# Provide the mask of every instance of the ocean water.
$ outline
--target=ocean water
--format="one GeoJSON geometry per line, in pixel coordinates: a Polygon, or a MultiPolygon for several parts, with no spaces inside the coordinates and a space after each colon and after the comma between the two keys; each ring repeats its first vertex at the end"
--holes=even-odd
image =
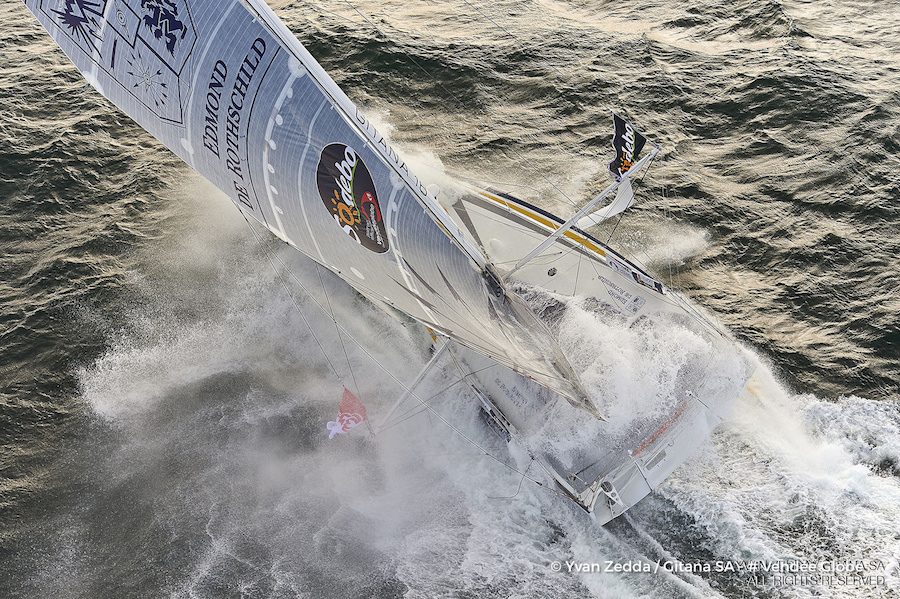
{"type": "MultiPolygon", "coordinates": [[[[230,202],[88,86],[21,3],[3,3],[0,37],[0,393],[0,597],[888,597],[900,592],[900,49],[900,2],[867,0],[687,2],[677,1],[315,1],[269,3],[356,103],[362,105],[426,179],[449,171],[474,176],[563,215],[606,185],[612,110],[626,116],[665,149],[638,190],[639,201],[622,221],[594,233],[629,252],[730,329],[759,372],[752,391],[706,444],[654,494],[606,527],[595,526],[581,511],[486,458],[431,415],[420,412],[372,444],[363,434],[328,442],[325,428],[341,396],[324,355],[365,385],[367,396],[393,398],[428,358],[428,339],[418,327],[384,316],[332,276],[267,237],[262,248],[230,202]],[[289,297],[266,257],[275,251],[316,299],[334,311],[360,345],[334,332],[333,322],[293,280],[289,297]],[[818,579],[749,568],[753,564],[816,564],[818,579]],[[620,571],[579,571],[583,563],[620,571]]],[[[637,376],[616,378],[616,393],[637,396],[683,363],[681,330],[663,328],[650,345],[632,331],[596,330],[619,344],[637,376]]],[[[479,422],[473,405],[448,375],[437,373],[424,385],[440,412],[493,453],[508,451],[479,422]]]]}

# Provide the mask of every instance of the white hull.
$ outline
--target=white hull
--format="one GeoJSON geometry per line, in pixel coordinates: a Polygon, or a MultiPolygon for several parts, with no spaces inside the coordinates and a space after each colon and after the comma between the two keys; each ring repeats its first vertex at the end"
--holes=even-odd
{"type": "MultiPolygon", "coordinates": [[[[507,427],[509,440],[522,448],[557,485],[559,489],[602,524],[618,516],[656,489],[677,467],[686,462],[725,417],[745,386],[749,371],[732,389],[734,397],[718,397],[716,402],[702,401],[703,393],[692,393],[690,384],[672,391],[668,409],[648,415],[636,414],[625,425],[620,421],[603,421],[589,417],[578,420],[578,437],[592,439],[581,447],[556,453],[544,438],[546,421],[558,416],[562,398],[522,376],[454,343],[451,351],[468,374],[466,379],[475,394],[502,414],[499,424],[507,427]]],[[[668,289],[637,266],[587,234],[573,228],[535,260],[516,272],[514,280],[561,296],[594,297],[621,313],[633,324],[640,316],[675,315],[718,343],[734,344],[731,339],[689,305],[684,298],[668,289]]],[[[444,207],[484,249],[501,274],[555,230],[563,221],[512,197],[471,188],[469,194],[444,207]]]]}
{"type": "MultiPolygon", "coordinates": [[[[602,524],[620,515],[654,490],[677,468],[689,459],[727,415],[727,409],[737,397],[724,402],[726,410],[715,412],[696,399],[686,397],[668,414],[643,421],[626,435],[617,434],[617,425],[595,419],[581,424],[593,428],[594,444],[582,447],[577,460],[566,466],[557,456],[541,450],[540,428],[555,403],[563,400],[554,396],[527,379],[501,366],[491,366],[490,360],[454,344],[452,351],[470,373],[466,378],[475,393],[492,404],[508,423],[509,442],[516,444],[540,465],[542,470],[557,483],[559,489],[602,524]]],[[[582,428],[578,436],[587,436],[582,428]]]]}

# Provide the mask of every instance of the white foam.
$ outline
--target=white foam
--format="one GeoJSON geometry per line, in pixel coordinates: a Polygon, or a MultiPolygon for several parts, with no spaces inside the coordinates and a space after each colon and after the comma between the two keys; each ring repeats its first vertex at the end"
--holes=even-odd
{"type": "MultiPolygon", "coordinates": [[[[132,325],[96,364],[80,373],[85,400],[121,433],[111,461],[114,478],[147,488],[158,522],[206,522],[204,530],[190,530],[201,545],[176,596],[190,596],[212,580],[234,577],[245,568],[274,589],[303,589],[310,572],[326,581],[339,574],[350,588],[363,588],[384,571],[410,587],[409,597],[500,589],[512,596],[717,596],[703,578],[662,573],[650,575],[552,573],[552,561],[654,560],[684,536],[701,539],[705,550],[722,559],[805,557],[824,552],[815,525],[838,550],[884,560],[896,572],[900,501],[898,478],[874,475],[867,466],[895,457],[900,441],[897,405],[847,397],[833,402],[787,393],[760,362],[756,395],[740,401],[733,417],[691,461],[628,515],[641,541],[598,528],[570,502],[522,478],[483,454],[425,411],[370,443],[364,427],[328,442],[325,423],[334,417],[342,392],[321,352],[245,226],[227,203],[201,184],[172,203],[181,207],[167,228],[174,233],[147,255],[134,285],[145,293],[144,304],[131,315],[132,325]],[[688,529],[674,529],[671,509],[690,523],[688,529]],[[208,229],[196,225],[211,218],[224,219],[208,229]],[[192,302],[191,310],[180,310],[179,302],[192,302]]],[[[670,407],[672,389],[693,390],[711,402],[741,375],[742,359],[680,322],[661,319],[629,327],[573,306],[560,324],[562,343],[574,355],[591,356],[575,363],[620,423],[670,407]]],[[[407,382],[427,359],[424,331],[398,324],[323,273],[337,317],[379,360],[407,382]]],[[[351,386],[355,376],[373,420],[387,409],[402,390],[345,337],[354,377],[350,375],[332,321],[297,295],[326,353],[351,386]]],[[[529,458],[513,452],[479,421],[473,400],[456,386],[431,402],[448,421],[492,454],[524,471],[529,458]]],[[[562,406],[544,431],[549,445],[564,453],[583,444],[578,412],[562,406]]],[[[282,256],[313,290],[320,274],[307,262],[282,249],[282,256]]],[[[424,383],[419,395],[425,398],[453,383],[451,374],[437,374],[424,383]]]]}
{"type": "Polygon", "coordinates": [[[446,207],[455,202],[464,192],[455,179],[448,175],[441,159],[431,150],[418,145],[399,143],[392,138],[396,128],[390,120],[390,112],[385,109],[364,108],[365,116],[373,126],[384,138],[387,144],[397,152],[401,159],[409,168],[410,172],[421,180],[425,186],[436,185],[441,190],[437,200],[446,207]]]}
{"type": "MultiPolygon", "coordinates": [[[[900,485],[896,476],[878,476],[865,463],[887,450],[882,448],[897,442],[896,436],[898,417],[896,404],[849,398],[827,401],[808,395],[792,395],[779,384],[764,365],[760,365],[753,392],[737,405],[734,418],[719,431],[703,457],[691,468],[683,468],[662,487],[662,494],[695,519],[723,556],[773,560],[790,558],[816,561],[824,558],[882,560],[886,569],[868,574],[887,575],[887,583],[898,586],[896,530],[900,530],[900,485]],[[858,432],[871,428],[877,443],[859,446],[858,432]]],[[[876,590],[863,588],[850,596],[864,596],[876,590]]]]}

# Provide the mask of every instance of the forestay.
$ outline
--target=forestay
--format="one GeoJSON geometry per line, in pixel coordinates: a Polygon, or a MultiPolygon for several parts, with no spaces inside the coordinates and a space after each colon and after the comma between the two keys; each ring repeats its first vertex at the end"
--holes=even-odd
{"type": "Polygon", "coordinates": [[[565,359],[543,326],[519,298],[505,291],[477,246],[465,238],[404,163],[265,4],[255,0],[25,0],[30,9],[93,86],[230,197],[239,209],[281,238],[336,273],[370,299],[393,306],[451,338],[546,385],[591,412],[597,414],[565,359]]]}

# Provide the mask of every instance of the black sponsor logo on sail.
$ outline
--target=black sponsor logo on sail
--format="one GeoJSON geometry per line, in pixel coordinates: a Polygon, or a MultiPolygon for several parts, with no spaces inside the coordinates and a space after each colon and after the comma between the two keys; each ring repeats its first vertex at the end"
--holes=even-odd
{"type": "Polygon", "coordinates": [[[317,186],[323,202],[340,228],[359,244],[376,253],[383,253],[389,249],[387,234],[375,187],[370,173],[362,160],[352,147],[339,143],[333,143],[323,148],[317,170],[317,186]]]}
{"type": "Polygon", "coordinates": [[[618,181],[632,166],[646,143],[646,138],[620,117],[614,114],[614,133],[612,144],[616,152],[616,157],[608,165],[609,170],[618,181]]]}
{"type": "Polygon", "coordinates": [[[166,48],[173,57],[175,55],[176,47],[186,36],[188,29],[183,21],[179,19],[178,8],[172,0],[141,0],[141,7],[145,12],[143,23],[152,33],[155,38],[163,40],[166,48]]]}

